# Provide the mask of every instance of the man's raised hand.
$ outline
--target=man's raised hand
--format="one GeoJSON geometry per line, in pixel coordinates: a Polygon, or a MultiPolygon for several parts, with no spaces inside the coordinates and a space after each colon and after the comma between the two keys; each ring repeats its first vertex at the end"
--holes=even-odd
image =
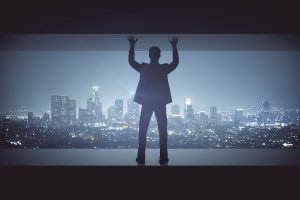
{"type": "Polygon", "coordinates": [[[131,46],[134,46],[138,39],[131,35],[130,34],[127,38],[131,46]]]}
{"type": "Polygon", "coordinates": [[[177,38],[179,37],[172,37],[169,41],[173,47],[176,47],[179,39],[177,38]]]}

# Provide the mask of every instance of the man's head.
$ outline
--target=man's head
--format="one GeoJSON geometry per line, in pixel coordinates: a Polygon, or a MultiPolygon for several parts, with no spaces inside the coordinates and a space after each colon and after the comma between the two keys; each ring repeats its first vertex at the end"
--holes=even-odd
{"type": "Polygon", "coordinates": [[[151,60],[152,61],[158,61],[160,57],[161,50],[156,46],[154,46],[150,48],[149,51],[149,57],[151,60]]]}

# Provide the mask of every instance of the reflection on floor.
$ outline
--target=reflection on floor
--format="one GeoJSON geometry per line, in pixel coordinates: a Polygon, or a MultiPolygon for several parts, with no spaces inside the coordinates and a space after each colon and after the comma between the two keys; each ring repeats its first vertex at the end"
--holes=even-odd
{"type": "MultiPolygon", "coordinates": [[[[137,166],[135,159],[137,151],[136,149],[52,149],[24,150],[16,149],[12,150],[6,149],[2,149],[0,152],[0,165],[4,165],[47,166],[137,166]]],[[[169,155],[170,161],[167,166],[283,166],[300,165],[300,150],[256,149],[169,149],[169,155]]],[[[159,149],[146,149],[146,166],[159,166],[158,160],[159,158],[159,149]]]]}

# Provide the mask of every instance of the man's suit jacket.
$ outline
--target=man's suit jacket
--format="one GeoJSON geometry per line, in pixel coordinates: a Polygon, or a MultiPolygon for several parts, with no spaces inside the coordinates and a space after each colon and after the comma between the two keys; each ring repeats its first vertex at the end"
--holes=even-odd
{"type": "Polygon", "coordinates": [[[142,63],[140,67],[134,69],[140,73],[140,77],[138,85],[136,91],[134,99],[134,101],[140,104],[159,104],[157,103],[167,104],[172,102],[172,99],[169,85],[168,80],[168,74],[176,68],[169,67],[168,63],[162,64],[156,64],[142,63]]]}

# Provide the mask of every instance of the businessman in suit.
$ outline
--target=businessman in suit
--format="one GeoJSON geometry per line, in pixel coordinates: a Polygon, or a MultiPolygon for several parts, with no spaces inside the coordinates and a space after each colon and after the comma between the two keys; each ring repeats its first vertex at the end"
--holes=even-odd
{"type": "Polygon", "coordinates": [[[159,160],[160,164],[165,164],[169,162],[167,146],[167,126],[166,105],[172,102],[172,98],[168,81],[168,74],[172,72],[177,67],[179,63],[178,49],[177,48],[178,38],[174,37],[169,41],[172,46],[173,52],[173,61],[170,63],[160,64],[159,61],[161,51],[158,47],[154,46],[149,49],[149,53],[150,63],[140,63],[135,60],[135,45],[138,39],[133,36],[129,36],[128,40],[130,44],[129,56],[128,60],[131,67],[141,74],[134,98],[134,101],[142,105],[142,106],[139,124],[139,146],[136,160],[139,165],[145,163],[146,136],[150,120],[153,113],[154,112],[157,119],[159,133],[160,153],[160,158],[159,160]]]}

